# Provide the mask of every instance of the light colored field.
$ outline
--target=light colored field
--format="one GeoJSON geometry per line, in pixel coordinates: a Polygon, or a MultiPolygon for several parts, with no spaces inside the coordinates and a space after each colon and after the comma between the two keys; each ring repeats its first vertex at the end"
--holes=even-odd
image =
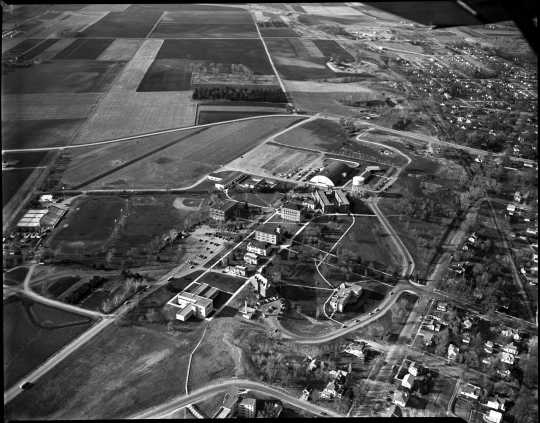
{"type": "Polygon", "coordinates": [[[94,107],[97,103],[102,94],[98,93],[54,93],[52,94],[22,94],[4,95],[1,97],[2,109],[2,120],[26,120],[49,119],[73,119],[86,118],[91,114],[94,107]]]}
{"type": "Polygon", "coordinates": [[[265,175],[270,176],[274,173],[287,173],[299,166],[308,167],[322,166],[322,160],[323,154],[312,153],[274,145],[264,144],[250,151],[250,152],[228,164],[227,168],[238,170],[259,175],[265,175]],[[311,164],[317,160],[316,166],[311,164]]]}
{"type": "Polygon", "coordinates": [[[376,94],[372,90],[357,83],[329,83],[309,81],[298,81],[286,80],[287,91],[322,93],[367,93],[375,95],[376,94]]]}
{"type": "Polygon", "coordinates": [[[347,6],[310,6],[302,5],[303,9],[309,14],[321,15],[330,16],[344,16],[359,15],[363,15],[363,13],[351,7],[347,6]]]}
{"type": "Polygon", "coordinates": [[[304,46],[309,53],[310,56],[314,57],[318,57],[320,58],[325,57],[323,53],[320,50],[315,44],[313,41],[309,40],[298,40],[301,41],[304,46]]]}
{"type": "Polygon", "coordinates": [[[53,19],[48,20],[41,25],[39,30],[32,34],[32,38],[60,38],[72,36],[76,32],[84,30],[87,27],[92,25],[105,16],[109,12],[89,12],[85,13],[73,12],[67,12],[53,19]],[[63,19],[66,16],[70,17],[63,19]]]}
{"type": "Polygon", "coordinates": [[[100,102],[95,113],[82,128],[76,144],[111,139],[159,130],[193,125],[195,121],[196,104],[191,100],[191,91],[179,92],[136,92],[137,87],[154,59],[164,40],[154,39],[149,39],[144,41],[133,58],[127,65],[114,82],[113,86],[105,97],[100,102]]]}
{"type": "Polygon", "coordinates": [[[121,12],[127,9],[130,5],[131,4],[95,4],[87,6],[86,6],[79,11],[83,13],[86,12],[121,12]]]}
{"type": "Polygon", "coordinates": [[[133,39],[117,39],[96,59],[106,61],[113,60],[124,60],[128,61],[133,57],[143,42],[143,40],[133,39]]]}

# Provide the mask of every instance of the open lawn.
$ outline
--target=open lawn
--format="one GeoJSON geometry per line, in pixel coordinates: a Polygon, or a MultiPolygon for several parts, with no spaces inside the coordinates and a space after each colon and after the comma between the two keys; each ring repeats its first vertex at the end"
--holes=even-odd
{"type": "Polygon", "coordinates": [[[242,64],[250,68],[253,73],[257,75],[271,75],[273,72],[267,58],[260,39],[246,39],[242,40],[226,39],[215,40],[207,39],[196,39],[190,40],[170,39],[164,41],[162,46],[155,59],[189,59],[193,61],[198,61],[202,60],[214,63],[233,64],[242,64]]]}
{"type": "Polygon", "coordinates": [[[42,363],[50,356],[83,332],[92,324],[90,319],[71,313],[27,301],[16,296],[12,296],[3,303],[4,385],[4,389],[10,387],[32,370],[42,363]]]}
{"type": "Polygon", "coordinates": [[[119,197],[87,197],[74,202],[72,207],[65,218],[62,225],[58,227],[48,240],[47,243],[56,254],[91,254],[105,249],[119,218],[126,207],[127,201],[119,197]]]}
{"type": "Polygon", "coordinates": [[[205,283],[220,290],[233,294],[237,290],[245,283],[245,279],[227,275],[225,274],[214,272],[210,272],[197,281],[200,283],[205,283]]]}
{"type": "Polygon", "coordinates": [[[62,146],[70,143],[77,130],[85,120],[83,119],[49,119],[47,120],[16,120],[2,121],[2,148],[7,149],[14,149],[35,148],[53,146],[62,146]]]}
{"type": "Polygon", "coordinates": [[[339,123],[330,120],[320,119],[316,119],[298,127],[276,138],[277,142],[288,145],[293,146],[309,148],[332,152],[338,150],[344,142],[348,141],[348,136],[339,123]]]}
{"type": "Polygon", "coordinates": [[[81,419],[102,419],[123,418],[152,406],[158,405],[178,395],[183,395],[188,356],[191,350],[198,341],[202,331],[200,324],[186,322],[173,334],[140,327],[111,325],[41,378],[39,382],[40,389],[35,389],[24,392],[7,405],[5,412],[8,419],[81,419]],[[170,383],[172,377],[176,383],[170,383]]]}
{"type": "Polygon", "coordinates": [[[55,60],[61,59],[78,60],[94,60],[98,58],[105,49],[109,47],[114,40],[112,39],[101,38],[99,39],[76,39],[67,47],[54,57],[55,60]]]}
{"type": "Polygon", "coordinates": [[[239,193],[236,192],[231,194],[231,197],[236,200],[239,201],[257,205],[261,207],[272,207],[277,206],[279,202],[284,195],[280,193],[239,193]]]}
{"type": "Polygon", "coordinates": [[[69,93],[102,92],[107,91],[113,80],[124,65],[124,62],[111,62],[87,60],[71,60],[69,61],[58,61],[36,65],[26,68],[19,69],[15,72],[9,72],[3,76],[2,87],[4,94],[58,93],[69,93]]]}
{"type": "Polygon", "coordinates": [[[310,113],[327,113],[347,117],[356,116],[358,113],[354,108],[343,104],[344,101],[362,101],[373,98],[376,94],[374,91],[368,91],[364,86],[343,83],[339,84],[329,83],[313,83],[299,84],[299,81],[286,81],[285,85],[291,96],[296,107],[300,110],[310,113]]]}
{"type": "MultiPolygon", "coordinates": [[[[266,138],[296,122],[299,118],[293,117],[284,117],[274,118],[267,118],[214,126],[194,134],[171,146],[147,156],[116,171],[90,184],[91,188],[104,187],[127,188],[131,187],[142,188],[151,188],[182,187],[190,185],[214,170],[248,151],[266,138]]],[[[87,176],[93,176],[92,172],[87,176]]]]}

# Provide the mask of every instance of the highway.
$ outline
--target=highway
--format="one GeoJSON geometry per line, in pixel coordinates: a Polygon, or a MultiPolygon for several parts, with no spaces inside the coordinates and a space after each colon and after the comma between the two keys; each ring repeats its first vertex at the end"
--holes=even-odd
{"type": "Polygon", "coordinates": [[[219,393],[227,391],[232,388],[245,389],[253,391],[270,396],[321,417],[325,416],[334,417],[346,417],[334,411],[297,398],[292,396],[286,391],[266,384],[245,379],[231,378],[219,380],[196,390],[187,395],[180,396],[160,405],[128,417],[130,419],[146,419],[150,418],[154,419],[163,418],[182,408],[194,403],[199,402],[219,393]]]}

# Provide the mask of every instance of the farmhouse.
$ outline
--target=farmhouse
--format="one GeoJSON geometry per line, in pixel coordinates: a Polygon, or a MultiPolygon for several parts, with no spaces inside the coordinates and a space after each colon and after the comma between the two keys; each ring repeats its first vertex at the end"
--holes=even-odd
{"type": "Polygon", "coordinates": [[[193,315],[199,318],[205,318],[213,311],[213,300],[217,295],[219,291],[215,288],[203,283],[192,293],[183,291],[174,296],[171,300],[168,301],[167,305],[177,308],[176,319],[181,321],[185,321],[193,315]]]}
{"type": "Polygon", "coordinates": [[[235,209],[237,203],[232,201],[228,200],[227,201],[221,202],[210,207],[209,214],[210,218],[216,221],[221,222],[229,220],[230,218],[234,216],[235,209]]]}

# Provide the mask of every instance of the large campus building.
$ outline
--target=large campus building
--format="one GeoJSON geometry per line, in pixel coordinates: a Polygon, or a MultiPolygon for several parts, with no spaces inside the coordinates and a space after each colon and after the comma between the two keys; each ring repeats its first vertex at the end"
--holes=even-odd
{"type": "Polygon", "coordinates": [[[196,289],[191,292],[183,291],[174,296],[171,300],[168,301],[167,305],[177,308],[176,319],[181,321],[185,321],[193,315],[198,318],[206,318],[213,310],[213,300],[219,292],[218,288],[208,286],[207,284],[203,283],[196,287],[196,289]]]}
{"type": "Polygon", "coordinates": [[[314,199],[317,204],[317,206],[321,209],[323,213],[333,213],[337,212],[341,213],[345,213],[349,212],[350,208],[350,204],[344,192],[340,190],[316,190],[313,194],[314,199]]]}
{"type": "Polygon", "coordinates": [[[267,225],[262,226],[255,231],[255,239],[258,241],[272,244],[277,245],[279,241],[280,237],[280,228],[273,225],[267,225]]]}
{"type": "Polygon", "coordinates": [[[295,222],[300,222],[302,215],[302,205],[296,202],[289,202],[284,204],[280,208],[280,214],[283,219],[295,222]]]}
{"type": "Polygon", "coordinates": [[[210,218],[214,220],[219,222],[223,222],[228,220],[234,216],[236,205],[238,203],[228,200],[226,201],[217,203],[210,207],[209,214],[210,218]]]}

